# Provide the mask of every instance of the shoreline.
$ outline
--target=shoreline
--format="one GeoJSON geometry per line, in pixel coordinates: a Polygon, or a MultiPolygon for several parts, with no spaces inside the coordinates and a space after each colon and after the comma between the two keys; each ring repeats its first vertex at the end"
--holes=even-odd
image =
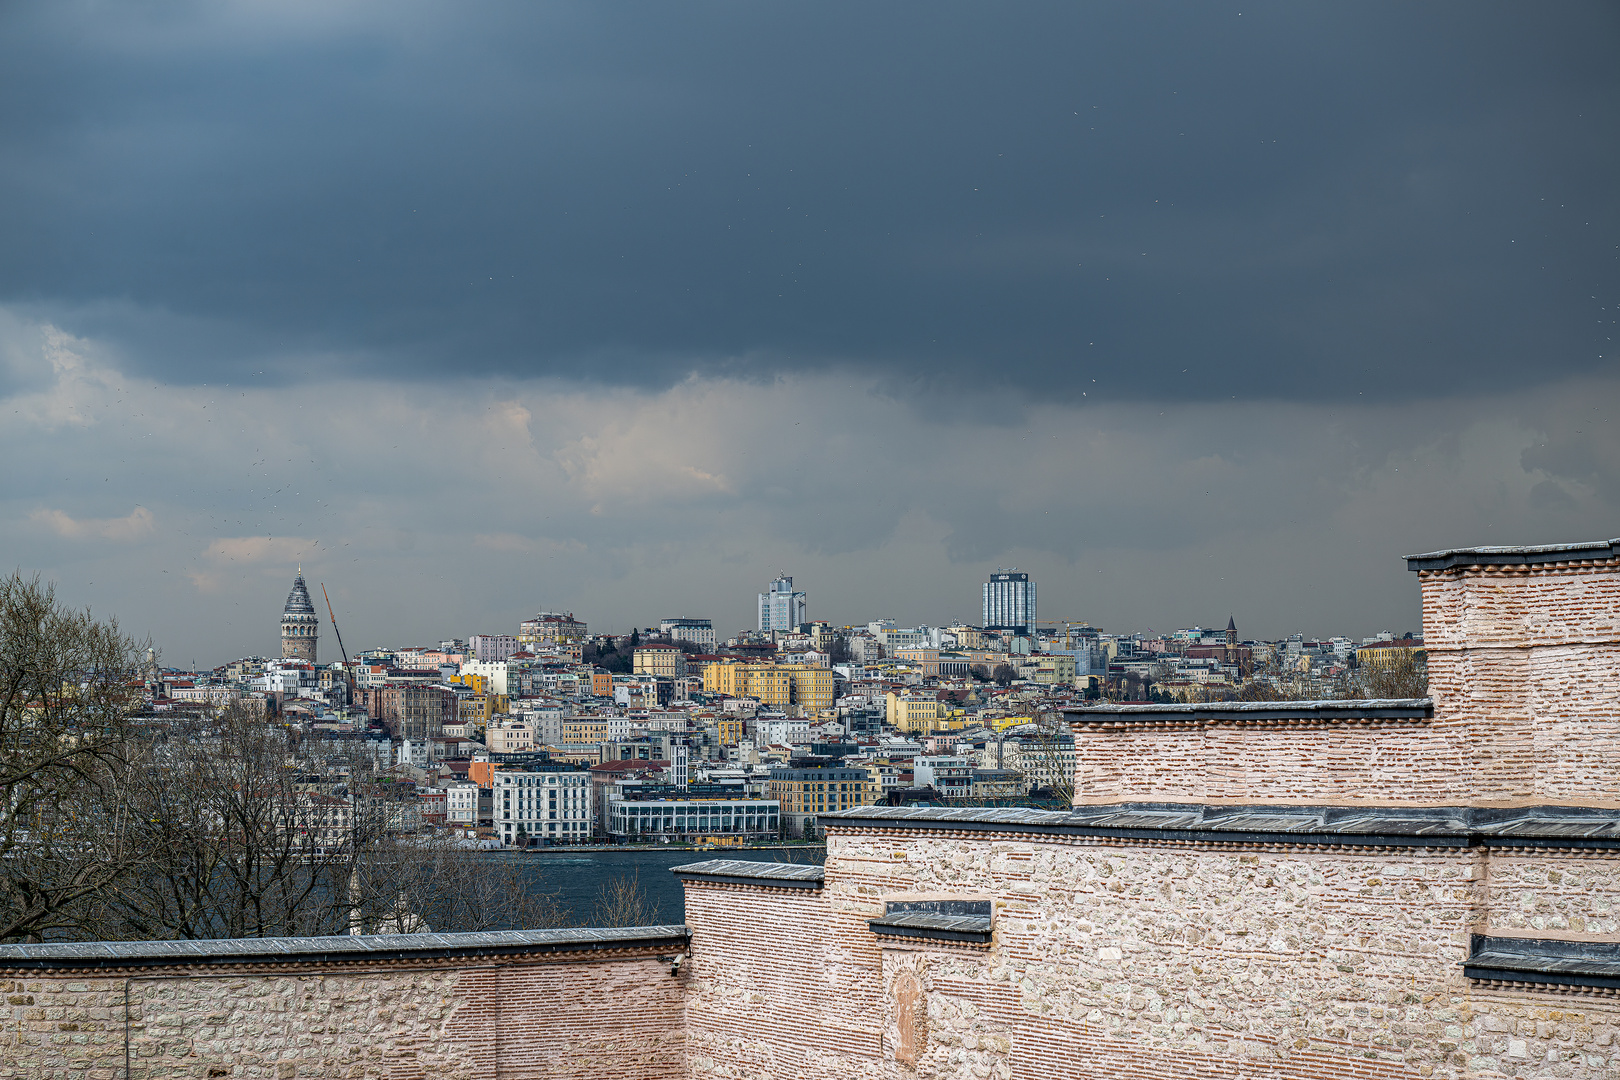
{"type": "Polygon", "coordinates": [[[554,855],[587,852],[612,852],[632,854],[648,854],[678,851],[713,852],[719,857],[728,852],[775,851],[826,851],[825,843],[753,845],[742,847],[712,847],[674,844],[664,845],[564,845],[527,849],[509,848],[487,849],[494,853],[528,855],[554,855]]]}

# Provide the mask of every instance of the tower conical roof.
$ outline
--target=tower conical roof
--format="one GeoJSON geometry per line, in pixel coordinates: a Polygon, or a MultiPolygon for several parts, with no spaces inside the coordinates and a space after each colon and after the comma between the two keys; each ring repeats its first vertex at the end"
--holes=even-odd
{"type": "Polygon", "coordinates": [[[1236,631],[1235,622],[1235,617],[1229,615],[1229,623],[1226,629],[1229,631],[1236,631]]]}
{"type": "Polygon", "coordinates": [[[314,614],[314,607],[302,575],[299,573],[290,592],[284,608],[284,614],[314,614]]]}

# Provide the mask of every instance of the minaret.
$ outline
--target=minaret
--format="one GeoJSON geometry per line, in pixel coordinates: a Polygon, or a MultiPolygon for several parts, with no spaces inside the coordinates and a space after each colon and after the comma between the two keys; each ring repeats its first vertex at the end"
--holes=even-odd
{"type": "Polygon", "coordinates": [[[312,664],[317,662],[317,646],[319,621],[302,575],[300,566],[281,618],[281,654],[283,658],[305,660],[312,664]]]}

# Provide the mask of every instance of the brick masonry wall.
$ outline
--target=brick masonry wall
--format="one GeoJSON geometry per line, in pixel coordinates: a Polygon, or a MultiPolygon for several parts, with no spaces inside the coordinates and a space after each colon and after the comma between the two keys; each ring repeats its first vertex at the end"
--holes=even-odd
{"type": "Polygon", "coordinates": [[[671,978],[667,965],[647,957],[603,962],[562,962],[375,972],[254,972],[202,977],[188,971],[126,978],[0,974],[6,1004],[0,1036],[0,1078],[82,1077],[90,1080],[125,1078],[127,992],[129,1080],[175,1077],[344,1078],[493,1078],[592,1077],[654,1080],[681,1075],[684,1059],[682,978],[671,978]]]}
{"type": "Polygon", "coordinates": [[[1314,720],[1266,727],[1252,721],[1158,724],[1076,723],[1076,805],[1110,804],[1128,800],[1214,803],[1383,804],[1397,801],[1446,806],[1471,801],[1475,790],[1470,769],[1469,730],[1458,725],[1426,720],[1362,722],[1314,720]]]}
{"type": "Polygon", "coordinates": [[[1523,571],[1458,570],[1420,573],[1431,695],[1436,702],[1433,720],[1377,722],[1311,721],[1269,726],[1249,720],[1174,724],[1077,722],[1076,726],[1076,805],[1129,801],[1284,802],[1311,804],[1530,805],[1548,803],[1620,808],[1620,567],[1602,564],[1523,571]]]}
{"type": "Polygon", "coordinates": [[[694,939],[686,1016],[689,1072],[696,1076],[743,1078],[822,1076],[852,1077],[886,1075],[872,1071],[883,1057],[878,1019],[880,986],[871,976],[880,963],[880,952],[865,925],[845,913],[831,914],[822,892],[804,890],[767,889],[688,882],[685,889],[687,922],[708,929],[701,945],[694,939]]]}
{"type": "Polygon", "coordinates": [[[688,1009],[691,1076],[759,1079],[779,1077],[1269,1077],[1620,1077],[1620,998],[1471,985],[1460,969],[1473,931],[1613,940],[1620,858],[1558,853],[1491,853],[1478,849],[1212,849],[1134,844],[1104,845],[1015,836],[951,836],[899,830],[848,831],[834,828],[822,894],[796,898],[742,888],[687,887],[695,974],[688,1009]],[[928,943],[882,946],[866,925],[887,900],[942,895],[993,900],[996,932],[988,950],[928,943]]]}

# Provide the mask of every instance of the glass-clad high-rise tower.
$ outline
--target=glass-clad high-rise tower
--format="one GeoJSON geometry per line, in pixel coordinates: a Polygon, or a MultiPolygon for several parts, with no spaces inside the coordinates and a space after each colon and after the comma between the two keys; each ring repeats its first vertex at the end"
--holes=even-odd
{"type": "Polygon", "coordinates": [[[784,574],[771,582],[767,593],[758,594],[760,631],[791,631],[807,621],[807,593],[793,590],[793,578],[784,574]]]}
{"type": "Polygon", "coordinates": [[[1028,635],[1033,633],[1036,625],[1036,586],[1027,573],[1019,572],[1014,568],[997,568],[983,588],[983,625],[985,629],[1028,635]]]}

